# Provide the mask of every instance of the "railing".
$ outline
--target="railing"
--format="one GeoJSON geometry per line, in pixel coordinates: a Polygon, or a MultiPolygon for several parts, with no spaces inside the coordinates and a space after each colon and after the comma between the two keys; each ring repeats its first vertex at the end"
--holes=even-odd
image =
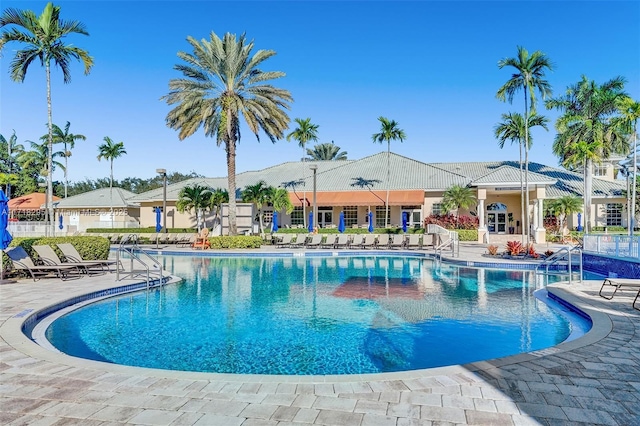
{"type": "Polygon", "coordinates": [[[587,252],[607,255],[624,258],[628,258],[637,260],[640,259],[640,236],[616,235],[601,234],[597,235],[585,235],[583,239],[583,251],[587,252]]]}
{"type": "Polygon", "coordinates": [[[438,257],[438,256],[442,257],[442,251],[446,248],[451,247],[452,257],[459,257],[459,235],[457,232],[448,230],[447,229],[435,224],[427,224],[427,234],[433,234],[446,237],[446,240],[442,242],[435,247],[435,256],[438,257]]]}
{"type": "MultiPolygon", "coordinates": [[[[557,265],[561,262],[566,263],[567,267],[567,272],[569,284],[571,284],[573,275],[573,257],[577,254],[579,266],[579,281],[582,282],[583,270],[583,266],[582,251],[580,246],[575,246],[571,247],[563,247],[555,253],[536,266],[536,273],[550,274],[549,269],[550,266],[557,265]],[[542,272],[542,268],[544,268],[544,272],[542,272]]],[[[556,270],[550,273],[559,275],[565,273],[556,270]]]]}
{"type": "Polygon", "coordinates": [[[119,268],[116,272],[116,280],[119,281],[127,277],[134,277],[142,275],[146,277],[147,289],[149,289],[151,275],[158,275],[160,284],[164,284],[162,267],[159,261],[138,245],[138,234],[130,234],[123,237],[116,252],[116,261],[120,264],[121,260],[121,256],[126,254],[130,260],[130,269],[121,275],[119,268]],[[151,260],[151,265],[154,269],[152,273],[151,266],[144,260],[151,260]]]}

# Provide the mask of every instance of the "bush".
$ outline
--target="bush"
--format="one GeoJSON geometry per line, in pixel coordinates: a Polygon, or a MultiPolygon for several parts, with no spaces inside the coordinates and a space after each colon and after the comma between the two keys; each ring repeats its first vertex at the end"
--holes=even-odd
{"type": "Polygon", "coordinates": [[[449,214],[445,215],[431,215],[424,219],[425,229],[428,224],[435,224],[443,227],[447,229],[457,230],[461,229],[466,230],[477,230],[479,225],[479,220],[477,217],[464,215],[458,218],[454,215],[449,214]]]}
{"type": "Polygon", "coordinates": [[[507,253],[513,256],[516,256],[526,252],[525,248],[520,241],[508,241],[506,245],[506,249],[507,253]]]}
{"type": "Polygon", "coordinates": [[[215,237],[210,237],[209,240],[212,249],[229,249],[252,248],[260,248],[264,240],[259,236],[217,236],[215,237]]]}
{"type": "Polygon", "coordinates": [[[460,229],[453,230],[459,234],[459,240],[462,241],[474,241],[474,242],[478,240],[478,233],[477,229],[470,230],[460,229]]]}
{"type": "Polygon", "coordinates": [[[489,245],[487,248],[488,254],[494,256],[496,255],[498,250],[498,246],[496,245],[489,245]]]}

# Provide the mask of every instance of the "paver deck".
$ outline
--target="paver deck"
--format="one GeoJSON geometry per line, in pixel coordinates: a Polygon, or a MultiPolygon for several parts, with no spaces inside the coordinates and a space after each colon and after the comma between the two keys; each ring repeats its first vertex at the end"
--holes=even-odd
{"type": "MultiPolygon", "coordinates": [[[[74,358],[47,350],[35,344],[19,331],[27,309],[36,310],[78,294],[115,286],[112,274],[66,281],[54,279],[26,280],[0,286],[0,425],[108,425],[123,424],[158,425],[397,425],[465,424],[474,425],[548,425],[569,424],[640,425],[640,312],[631,308],[631,292],[620,292],[610,301],[597,297],[600,281],[551,285],[549,290],[590,314],[595,326],[582,338],[541,351],[466,365],[379,375],[310,377],[233,375],[166,371],[115,365],[74,358]]],[[[463,246],[461,258],[481,260],[484,246],[463,246]]]]}

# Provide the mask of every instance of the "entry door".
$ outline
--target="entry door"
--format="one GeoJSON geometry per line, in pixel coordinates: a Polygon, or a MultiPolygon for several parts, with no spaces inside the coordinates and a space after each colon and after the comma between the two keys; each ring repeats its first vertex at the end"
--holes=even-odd
{"type": "Polygon", "coordinates": [[[504,234],[506,233],[506,213],[493,212],[489,212],[487,215],[487,228],[489,233],[493,233],[504,234]]]}
{"type": "Polygon", "coordinates": [[[332,224],[333,222],[333,212],[332,210],[328,210],[324,211],[319,209],[318,214],[318,223],[319,227],[324,228],[328,225],[332,224]]]}
{"type": "Polygon", "coordinates": [[[402,210],[402,215],[407,215],[408,219],[407,226],[410,228],[419,227],[422,225],[421,216],[421,211],[419,210],[404,210],[403,212],[402,210]]]}

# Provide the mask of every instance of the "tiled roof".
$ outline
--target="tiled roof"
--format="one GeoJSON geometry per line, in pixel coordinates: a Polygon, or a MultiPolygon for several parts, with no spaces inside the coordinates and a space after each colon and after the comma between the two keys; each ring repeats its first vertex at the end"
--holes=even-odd
{"type": "MultiPolygon", "coordinates": [[[[520,185],[522,179],[524,178],[519,168],[515,168],[509,165],[503,165],[485,175],[473,180],[470,184],[474,186],[486,184],[499,184],[504,185],[515,184],[520,185]]],[[[529,185],[537,184],[544,185],[549,185],[554,184],[557,180],[541,174],[529,171],[527,178],[529,185]]]]}
{"type": "Polygon", "coordinates": [[[121,188],[114,187],[111,194],[110,188],[102,188],[62,199],[54,203],[54,207],[62,209],[67,208],[112,207],[117,208],[138,207],[137,203],[130,201],[135,194],[121,188]]]}

